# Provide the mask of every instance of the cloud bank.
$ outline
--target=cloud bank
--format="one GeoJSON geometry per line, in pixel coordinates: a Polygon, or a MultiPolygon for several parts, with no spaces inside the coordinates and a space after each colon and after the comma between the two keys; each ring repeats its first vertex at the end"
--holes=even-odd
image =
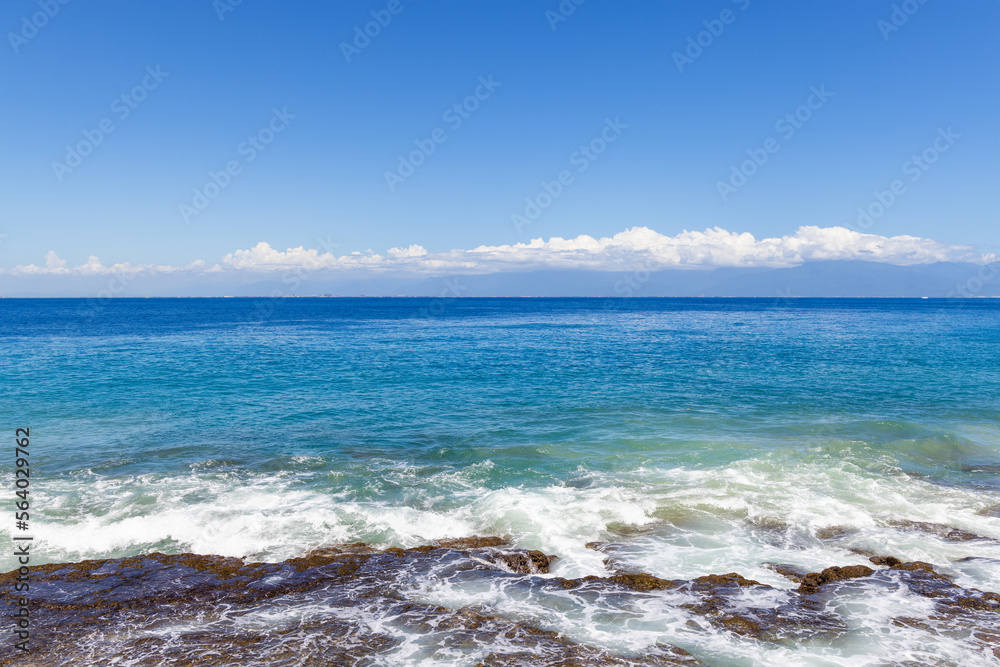
{"type": "MultiPolygon", "coordinates": [[[[73,276],[159,274],[271,274],[292,271],[349,274],[403,273],[433,275],[506,272],[545,269],[582,269],[599,271],[679,269],[710,269],[722,267],[790,267],[813,261],[859,260],[906,266],[947,261],[985,263],[997,261],[998,255],[978,253],[972,246],[948,245],[929,239],[905,235],[890,237],[862,233],[842,227],[801,226],[793,235],[758,240],[751,233],[736,233],[717,227],[703,231],[685,231],[669,237],[647,227],[633,227],[611,236],[597,239],[584,234],[571,239],[555,237],[514,244],[430,252],[420,245],[390,248],[383,254],[367,251],[339,255],[331,251],[301,246],[280,251],[262,241],[252,248],[235,250],[211,265],[201,260],[180,267],[118,263],[106,267],[94,256],[80,266],[70,267],[52,250],[44,257],[44,266],[19,265],[11,269],[0,269],[0,274],[27,276],[73,276]]],[[[332,248],[328,242],[319,245],[332,248]]]]}

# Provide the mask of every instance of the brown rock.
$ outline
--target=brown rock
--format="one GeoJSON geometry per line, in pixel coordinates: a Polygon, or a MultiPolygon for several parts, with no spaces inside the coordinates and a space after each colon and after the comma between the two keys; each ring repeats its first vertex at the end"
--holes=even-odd
{"type": "Polygon", "coordinates": [[[808,572],[804,569],[792,565],[768,562],[766,562],[761,565],[782,575],[795,583],[800,583],[808,572]]]}
{"type": "Polygon", "coordinates": [[[873,556],[868,559],[874,564],[879,565],[883,565],[891,567],[896,566],[902,563],[900,559],[890,556],[873,556]]]}
{"type": "Polygon", "coordinates": [[[859,565],[840,567],[836,566],[824,569],[821,573],[810,573],[805,575],[798,589],[799,592],[809,594],[818,592],[823,585],[837,581],[868,576],[875,571],[867,566],[859,565]]]}
{"type": "Polygon", "coordinates": [[[736,586],[740,587],[753,586],[763,586],[760,582],[747,579],[737,573],[727,573],[729,574],[719,575],[712,574],[696,578],[692,580],[695,584],[715,586],[736,586]]]}
{"type": "Polygon", "coordinates": [[[850,546],[845,548],[854,554],[868,558],[869,557],[875,556],[878,554],[876,552],[870,549],[862,547],[854,547],[850,546]]]}
{"type": "Polygon", "coordinates": [[[497,536],[488,536],[484,537],[476,536],[462,538],[444,539],[436,541],[437,546],[447,548],[462,550],[477,549],[482,548],[507,546],[511,543],[509,538],[497,536]]]}
{"type": "MultiPolygon", "coordinates": [[[[912,570],[922,570],[933,574],[937,574],[931,564],[919,561],[915,561],[911,562],[898,563],[890,566],[892,569],[914,571],[912,570]]],[[[943,576],[942,574],[937,576],[943,576]]]]}
{"type": "Polygon", "coordinates": [[[815,534],[818,539],[825,540],[830,540],[839,538],[857,532],[857,530],[853,528],[838,525],[818,529],[815,534]]]}
{"type": "Polygon", "coordinates": [[[663,590],[677,587],[678,582],[663,579],[644,573],[631,574],[629,573],[620,573],[609,577],[609,580],[625,587],[631,590],[638,591],[663,590]]]}
{"type": "Polygon", "coordinates": [[[492,560],[499,565],[519,574],[549,573],[550,563],[556,558],[536,550],[528,551],[497,552],[491,555],[492,560]]]}
{"type": "Polygon", "coordinates": [[[445,548],[433,545],[420,545],[422,546],[413,547],[405,550],[408,552],[426,553],[440,549],[445,548]]]}
{"type": "Polygon", "coordinates": [[[769,638],[767,633],[759,622],[743,616],[731,615],[722,615],[717,619],[715,624],[738,635],[752,637],[758,639],[762,639],[769,638]]]}

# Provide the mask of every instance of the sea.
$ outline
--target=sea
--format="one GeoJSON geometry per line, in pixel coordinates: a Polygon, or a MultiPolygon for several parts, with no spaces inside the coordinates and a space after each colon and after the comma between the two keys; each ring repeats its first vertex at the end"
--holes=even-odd
{"type": "MultiPolygon", "coordinates": [[[[544,665],[550,664],[859,665],[1000,665],[1000,299],[629,298],[153,298],[150,299],[0,299],[0,470],[8,515],[0,520],[0,542],[31,535],[33,664],[544,665]],[[15,525],[15,429],[30,429],[30,525],[15,525]],[[297,583],[239,602],[230,589],[190,578],[222,561],[236,564],[244,594],[294,575],[297,583]],[[855,575],[805,590],[803,576],[850,565],[855,575]],[[547,565],[510,566],[512,554],[549,556],[547,565]],[[95,603],[96,587],[114,578],[115,603],[95,603]],[[307,555],[337,554],[338,573],[307,555]],[[753,583],[704,583],[732,572],[753,583]],[[476,547],[471,537],[495,537],[494,546],[476,547]],[[51,620],[73,608],[74,622],[51,620]]],[[[0,658],[16,660],[13,616],[0,618],[0,658]]],[[[0,551],[0,572],[18,572],[19,558],[12,545],[0,551]]]]}

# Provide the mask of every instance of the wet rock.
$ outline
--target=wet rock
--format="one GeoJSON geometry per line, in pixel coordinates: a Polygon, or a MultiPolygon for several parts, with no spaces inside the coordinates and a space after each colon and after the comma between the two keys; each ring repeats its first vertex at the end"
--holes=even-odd
{"type": "Polygon", "coordinates": [[[894,626],[914,628],[930,632],[934,632],[932,626],[927,622],[923,620],[909,617],[898,617],[891,620],[894,626]]]}
{"type": "Polygon", "coordinates": [[[991,651],[995,658],[1000,659],[1000,631],[993,629],[986,630],[981,629],[973,632],[974,639],[981,645],[991,651]]]}
{"type": "Polygon", "coordinates": [[[883,565],[891,567],[899,565],[903,562],[899,559],[891,556],[873,556],[868,559],[874,564],[879,565],[883,565]]]}
{"type": "Polygon", "coordinates": [[[894,520],[888,522],[889,525],[903,530],[914,531],[918,531],[930,534],[935,535],[947,541],[965,541],[982,540],[997,541],[990,538],[986,537],[967,531],[942,524],[927,522],[904,520],[894,520]]]}
{"type": "Polygon", "coordinates": [[[875,556],[868,559],[874,564],[887,566],[889,570],[893,571],[912,572],[918,572],[925,573],[924,579],[929,580],[935,580],[946,582],[949,586],[951,580],[949,576],[937,572],[931,564],[925,562],[919,561],[904,562],[897,558],[889,556],[875,556]]]}
{"type": "Polygon", "coordinates": [[[730,573],[722,575],[717,575],[713,574],[700,577],[692,580],[692,587],[696,590],[712,590],[717,587],[727,587],[734,586],[738,587],[757,586],[764,587],[764,585],[754,580],[747,579],[736,573],[730,573]]]}
{"type": "Polygon", "coordinates": [[[966,641],[970,641],[1000,658],[1000,634],[996,630],[1000,625],[1000,594],[964,588],[954,584],[947,576],[936,572],[929,564],[917,561],[909,563],[899,563],[879,572],[880,576],[890,577],[906,586],[911,592],[934,600],[934,612],[926,618],[916,619],[901,617],[894,619],[892,623],[921,629],[937,635],[943,635],[966,641]]]}
{"type": "Polygon", "coordinates": [[[331,545],[314,549],[308,553],[306,557],[314,556],[318,557],[328,555],[334,555],[347,553],[354,554],[370,554],[380,551],[363,542],[358,542],[349,544],[339,544],[331,545]]]}
{"type": "Polygon", "coordinates": [[[765,517],[761,518],[745,519],[746,522],[757,538],[773,546],[783,549],[806,549],[806,544],[803,540],[803,535],[798,532],[785,522],[775,518],[765,517]]]}
{"type": "Polygon", "coordinates": [[[914,561],[910,562],[906,562],[890,565],[890,569],[907,570],[920,570],[928,572],[940,577],[947,578],[943,575],[937,573],[932,565],[928,563],[919,561],[914,561]]]}
{"type": "Polygon", "coordinates": [[[575,646],[570,648],[561,655],[549,656],[535,652],[523,652],[504,654],[491,653],[475,666],[477,667],[637,667],[682,666],[697,667],[703,664],[686,651],[677,647],[669,646],[657,646],[644,656],[626,657],[616,656],[607,652],[583,646],[575,646]]]}
{"type": "Polygon", "coordinates": [[[696,578],[680,589],[696,593],[700,598],[699,602],[681,604],[681,606],[706,618],[712,626],[742,636],[764,641],[779,641],[792,638],[801,639],[820,637],[832,638],[846,631],[846,626],[841,618],[809,600],[787,591],[781,591],[734,573],[724,575],[712,575],[696,578]],[[754,597],[763,594],[759,603],[753,604],[754,597]],[[775,604],[775,593],[781,601],[775,604]]]}
{"type": "Polygon", "coordinates": [[[627,563],[619,555],[623,552],[621,543],[611,542],[595,541],[584,544],[587,549],[593,550],[607,555],[602,561],[606,569],[611,572],[624,571],[628,569],[627,563]]]}
{"type": "Polygon", "coordinates": [[[815,534],[817,538],[824,541],[838,539],[858,532],[857,529],[845,526],[836,525],[818,529],[816,530],[815,534]]]}
{"type": "Polygon", "coordinates": [[[968,556],[952,561],[958,563],[968,563],[972,562],[989,563],[1000,563],[1000,559],[980,556],[968,556]]]}
{"type": "Polygon", "coordinates": [[[680,582],[670,580],[666,580],[644,573],[638,573],[634,574],[626,573],[619,573],[608,578],[608,580],[631,590],[636,591],[664,590],[674,588],[680,585],[680,582]]]}
{"type": "Polygon", "coordinates": [[[846,547],[847,551],[867,558],[870,557],[878,555],[874,550],[867,548],[850,546],[846,547]]]}
{"type": "Polygon", "coordinates": [[[804,576],[798,589],[798,593],[810,594],[817,593],[823,585],[838,581],[869,576],[875,571],[871,568],[861,565],[853,565],[844,567],[829,567],[818,573],[809,573],[804,576]]]}
{"type": "Polygon", "coordinates": [[[607,530],[611,533],[620,537],[631,539],[635,537],[652,533],[656,527],[652,525],[643,525],[627,524],[614,522],[607,525],[607,530]]]}
{"type": "Polygon", "coordinates": [[[556,557],[549,556],[539,551],[522,551],[501,551],[490,554],[489,558],[495,563],[515,573],[526,574],[549,573],[550,564],[556,557]]]}
{"type": "MultiPolygon", "coordinates": [[[[822,606],[788,591],[781,591],[734,573],[702,576],[691,580],[667,580],[645,573],[620,573],[607,577],[590,576],[573,580],[555,578],[546,580],[546,584],[567,589],[605,589],[612,586],[632,592],[651,593],[662,591],[685,594],[678,606],[704,618],[709,626],[742,636],[769,641],[777,641],[793,638],[834,637],[845,631],[846,627],[840,616],[824,610],[822,606]],[[760,604],[754,604],[755,596],[759,596],[760,604]],[[781,601],[775,605],[775,596],[781,601]]],[[[707,629],[692,621],[694,629],[707,629]]]]}
{"type": "Polygon", "coordinates": [[[298,571],[303,572],[311,568],[334,564],[338,565],[337,572],[343,574],[350,574],[357,570],[356,563],[360,560],[364,560],[369,554],[359,554],[348,552],[339,553],[330,548],[325,548],[312,551],[303,558],[290,559],[286,562],[298,571]]]}
{"type": "Polygon", "coordinates": [[[804,577],[808,574],[807,570],[796,566],[785,564],[766,562],[760,565],[778,573],[795,583],[800,583],[804,577]]]}
{"type": "Polygon", "coordinates": [[[764,517],[758,517],[756,518],[749,518],[745,520],[748,525],[759,530],[777,533],[785,533],[790,527],[788,523],[776,518],[764,517]]]}
{"type": "MultiPolygon", "coordinates": [[[[497,551],[496,540],[462,541],[463,550],[439,546],[381,551],[362,544],[334,545],[279,563],[250,563],[220,556],[151,554],[139,557],[32,567],[32,631],[45,640],[33,646],[30,664],[36,667],[53,665],[158,664],[253,666],[264,664],[360,665],[377,663],[403,643],[415,644],[428,660],[440,663],[487,655],[483,665],[700,665],[694,658],[670,646],[652,647],[640,657],[624,657],[572,642],[553,632],[465,607],[458,610],[406,600],[400,594],[416,571],[437,576],[514,577],[483,564],[494,555],[523,569],[541,570],[550,560],[544,553],[514,550],[497,551]],[[265,625],[251,620],[260,613],[267,617],[265,625]],[[251,619],[249,624],[231,622],[236,617],[251,619]]],[[[16,572],[0,575],[0,604],[10,609],[16,572]]],[[[12,663],[17,656],[12,642],[0,643],[0,665],[12,663]]],[[[548,581],[542,578],[517,577],[521,580],[548,581]]]]}
{"type": "MultiPolygon", "coordinates": [[[[552,558],[540,552],[512,549],[492,538],[474,538],[410,549],[379,550],[363,544],[333,545],[281,563],[253,563],[218,556],[151,554],[139,557],[32,567],[32,632],[44,638],[30,664],[41,666],[69,664],[180,664],[249,666],[263,664],[360,665],[384,662],[405,642],[428,661],[496,666],[699,665],[696,659],[672,646],[643,647],[641,655],[622,655],[568,641],[561,635],[526,623],[494,616],[479,608],[450,609],[404,598],[417,576],[483,585],[501,580],[544,604],[546,595],[600,607],[602,614],[630,608],[636,599],[688,611],[691,632],[725,632],[759,641],[831,640],[847,632],[843,618],[828,609],[828,595],[837,595],[838,587],[826,584],[863,577],[872,594],[905,586],[913,593],[933,600],[934,612],[927,619],[901,615],[892,624],[971,643],[1000,656],[1000,594],[959,587],[927,563],[874,554],[871,568],[861,565],[827,568],[814,574],[773,563],[772,569],[803,578],[797,591],[775,589],[734,572],[680,580],[629,571],[577,579],[531,576],[547,569],[552,558]],[[253,618],[265,614],[268,623],[232,623],[232,618],[253,618]]],[[[11,609],[16,572],[0,575],[0,606],[11,609]]],[[[16,656],[12,642],[0,643],[0,664],[12,663],[16,656]]]]}
{"type": "Polygon", "coordinates": [[[422,546],[413,547],[406,549],[405,552],[410,553],[420,553],[424,554],[432,552],[441,549],[446,548],[435,545],[420,545],[422,546]]]}
{"type": "Polygon", "coordinates": [[[984,508],[976,513],[982,516],[1000,517],[1000,505],[984,508]]]}
{"type": "Polygon", "coordinates": [[[440,547],[463,550],[508,546],[511,540],[507,537],[491,536],[482,537],[476,536],[461,538],[436,540],[436,545],[440,547]]]}
{"type": "MultiPolygon", "coordinates": [[[[756,640],[782,642],[792,639],[832,639],[848,631],[844,620],[828,609],[825,599],[817,594],[836,595],[838,588],[827,584],[861,578],[877,592],[879,586],[895,588],[901,583],[915,593],[935,600],[935,615],[927,620],[901,616],[892,623],[930,632],[949,634],[964,641],[970,636],[970,627],[975,629],[974,641],[991,650],[999,634],[988,629],[1000,626],[1000,595],[958,587],[946,576],[935,571],[933,564],[917,561],[905,562],[893,556],[873,555],[871,561],[878,569],[862,565],[826,568],[820,572],[807,573],[791,566],[768,564],[771,568],[802,579],[797,591],[781,591],[734,573],[704,576],[689,580],[664,579],[645,573],[618,573],[608,577],[592,576],[574,580],[556,579],[545,580],[547,585],[583,591],[613,587],[640,594],[689,595],[694,600],[678,602],[679,606],[704,619],[711,627],[756,640]]],[[[692,619],[687,625],[694,631],[706,631],[706,625],[692,619]]]]}
{"type": "Polygon", "coordinates": [[[944,539],[948,541],[959,541],[982,540],[987,540],[992,539],[959,529],[951,529],[944,535],[944,539]]]}

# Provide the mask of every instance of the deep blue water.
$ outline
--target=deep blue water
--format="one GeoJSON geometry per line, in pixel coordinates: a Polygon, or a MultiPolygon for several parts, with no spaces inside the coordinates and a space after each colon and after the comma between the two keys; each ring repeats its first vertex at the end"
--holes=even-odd
{"type": "Polygon", "coordinates": [[[363,459],[376,455],[433,460],[444,447],[459,461],[478,461],[497,448],[516,452],[540,445],[557,447],[569,457],[603,454],[598,464],[615,466],[615,456],[692,457],[684,443],[742,438],[740,449],[704,452],[711,464],[751,454],[774,438],[817,430],[848,435],[862,422],[896,422],[930,430],[996,423],[1000,410],[1000,301],[761,299],[336,299],[275,299],[7,300],[0,303],[4,382],[3,421],[31,424],[45,436],[54,471],[108,464],[122,457],[142,458],[121,471],[162,471],[217,457],[237,457],[257,466],[290,455],[333,455],[363,459]],[[661,447],[664,436],[677,446],[661,447]]]}

